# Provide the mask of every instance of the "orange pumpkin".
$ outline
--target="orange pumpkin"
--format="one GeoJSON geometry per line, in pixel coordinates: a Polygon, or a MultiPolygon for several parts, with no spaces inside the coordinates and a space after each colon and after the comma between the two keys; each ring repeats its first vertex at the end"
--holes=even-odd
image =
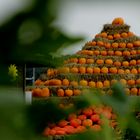
{"type": "Polygon", "coordinates": [[[114,64],[114,66],[118,66],[117,67],[121,66],[121,62],[117,61],[115,61],[114,64]]]}
{"type": "Polygon", "coordinates": [[[70,70],[71,73],[78,73],[79,71],[80,70],[76,67],[72,67],[70,70]]]}
{"type": "Polygon", "coordinates": [[[106,67],[102,67],[101,69],[101,73],[107,74],[108,72],[108,68],[106,67]]]}
{"type": "Polygon", "coordinates": [[[126,72],[122,69],[118,69],[118,74],[124,74],[126,72]]]}
{"type": "Polygon", "coordinates": [[[97,45],[99,46],[103,46],[104,44],[104,42],[102,41],[97,41],[97,45]]]}
{"type": "Polygon", "coordinates": [[[113,36],[112,35],[108,35],[108,37],[106,37],[110,40],[113,40],[113,36]]]}
{"type": "Polygon", "coordinates": [[[37,79],[34,84],[37,86],[43,85],[43,82],[39,79],[37,79]]]}
{"type": "Polygon", "coordinates": [[[136,41],[133,42],[133,43],[135,47],[140,47],[140,40],[136,41]]]}
{"type": "Polygon", "coordinates": [[[117,34],[114,34],[114,39],[118,39],[122,37],[121,36],[119,33],[115,33],[117,34]]]}
{"type": "Polygon", "coordinates": [[[136,50],[132,50],[130,51],[131,55],[136,55],[137,53],[137,51],[136,50]]]}
{"type": "Polygon", "coordinates": [[[79,64],[86,64],[86,58],[79,58],[79,64]]]}
{"type": "Polygon", "coordinates": [[[109,67],[109,72],[115,74],[118,72],[117,68],[115,67],[111,67],[110,69],[109,67]]]}
{"type": "Polygon", "coordinates": [[[69,89],[66,89],[65,91],[65,95],[70,97],[71,96],[73,95],[73,90],[69,89]]]}
{"type": "Polygon", "coordinates": [[[99,66],[100,65],[104,63],[104,60],[102,59],[97,59],[96,62],[99,66]]]}
{"type": "Polygon", "coordinates": [[[132,74],[138,74],[138,70],[136,68],[132,68],[131,71],[132,74]]]}
{"type": "Polygon", "coordinates": [[[120,49],[121,48],[125,48],[126,47],[126,43],[122,42],[120,43],[119,44],[120,49]]]}
{"type": "Polygon", "coordinates": [[[78,82],[76,81],[72,81],[71,80],[70,85],[75,87],[78,86],[78,82]]]}
{"type": "Polygon", "coordinates": [[[96,86],[96,83],[93,81],[91,81],[88,83],[89,87],[93,87],[92,88],[96,86]]]}
{"type": "Polygon", "coordinates": [[[103,86],[108,88],[109,86],[110,88],[110,81],[108,80],[106,80],[103,82],[103,86]]]}
{"type": "Polygon", "coordinates": [[[133,43],[127,43],[127,48],[133,48],[133,43]]]}
{"type": "Polygon", "coordinates": [[[106,64],[111,65],[113,64],[113,60],[111,59],[106,59],[105,62],[106,64]]]}
{"type": "Polygon", "coordinates": [[[120,79],[120,83],[123,85],[126,85],[127,83],[128,82],[124,79],[120,79]]]}
{"type": "Polygon", "coordinates": [[[119,44],[117,42],[113,42],[115,43],[112,43],[112,47],[114,48],[118,48],[119,44]]]}
{"type": "Polygon", "coordinates": [[[70,71],[69,67],[60,67],[62,68],[58,68],[58,73],[69,73],[70,71]]]}
{"type": "Polygon", "coordinates": [[[115,51],[115,55],[118,56],[122,56],[122,52],[120,51],[115,51]]]}
{"type": "Polygon", "coordinates": [[[104,44],[105,48],[109,49],[111,46],[112,45],[108,42],[105,42],[104,44]]]}
{"type": "Polygon", "coordinates": [[[74,95],[77,96],[81,94],[81,90],[78,89],[74,89],[73,92],[74,95]]]}
{"type": "Polygon", "coordinates": [[[39,97],[42,93],[42,89],[38,88],[36,88],[32,90],[32,95],[35,97],[39,97]]]}
{"type": "Polygon", "coordinates": [[[129,62],[127,61],[123,61],[122,64],[122,66],[127,66],[125,67],[129,66],[129,62]]]}
{"type": "Polygon", "coordinates": [[[102,56],[106,56],[107,55],[107,51],[103,50],[105,51],[102,51],[100,52],[102,56]]]}
{"type": "Polygon", "coordinates": [[[125,38],[129,36],[128,35],[126,32],[122,32],[124,33],[121,33],[121,37],[125,38]]]}
{"type": "Polygon", "coordinates": [[[62,83],[64,86],[69,86],[69,82],[70,83],[68,79],[64,79],[63,78],[62,83]]]}
{"type": "Polygon", "coordinates": [[[84,74],[86,73],[86,68],[84,66],[80,66],[82,67],[79,67],[79,73],[84,74]]]}
{"type": "Polygon", "coordinates": [[[88,64],[93,64],[94,63],[94,59],[88,58],[86,62],[88,64]]]}
{"type": "Polygon", "coordinates": [[[57,96],[61,97],[65,96],[63,95],[65,94],[63,89],[58,89],[57,92],[57,96]]]}
{"type": "Polygon", "coordinates": [[[136,63],[136,59],[135,61],[134,59],[130,61],[130,66],[135,66],[137,62],[136,63]]]}
{"type": "Polygon", "coordinates": [[[127,83],[127,84],[131,86],[134,85],[135,85],[135,80],[131,79],[132,80],[128,80],[127,83]]]}
{"type": "Polygon", "coordinates": [[[107,33],[106,32],[102,32],[101,35],[101,37],[106,38],[107,37],[107,33]]]}
{"type": "Polygon", "coordinates": [[[131,95],[137,95],[138,91],[139,90],[135,87],[133,88],[131,88],[130,93],[131,91],[131,95]]]}
{"type": "Polygon", "coordinates": [[[96,88],[103,88],[103,83],[101,81],[97,81],[96,84],[96,88]]]}
{"type": "Polygon", "coordinates": [[[63,84],[62,83],[61,80],[57,79],[53,79],[49,80],[49,85],[59,86],[63,84]]]}
{"type": "Polygon", "coordinates": [[[50,95],[50,90],[46,87],[47,88],[43,88],[41,93],[40,96],[43,97],[49,97],[50,95]]]}
{"type": "Polygon", "coordinates": [[[130,56],[130,52],[126,50],[124,51],[123,52],[123,56],[130,56]]]}
{"type": "Polygon", "coordinates": [[[85,80],[80,80],[79,85],[82,86],[87,86],[88,84],[89,83],[85,80]]]}
{"type": "Polygon", "coordinates": [[[123,18],[119,17],[117,18],[116,18],[112,21],[112,25],[123,25],[124,23],[124,22],[123,18]]]}
{"type": "Polygon", "coordinates": [[[92,74],[93,72],[93,68],[91,67],[87,67],[86,71],[87,73],[92,74]]]}
{"type": "Polygon", "coordinates": [[[94,73],[99,74],[100,72],[100,68],[98,67],[94,67],[93,70],[94,73]]]}

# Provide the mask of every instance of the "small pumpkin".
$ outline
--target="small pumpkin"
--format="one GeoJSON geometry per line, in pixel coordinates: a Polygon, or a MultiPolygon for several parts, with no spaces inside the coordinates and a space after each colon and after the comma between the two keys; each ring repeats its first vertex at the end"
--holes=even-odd
{"type": "Polygon", "coordinates": [[[65,91],[65,95],[70,97],[71,96],[73,95],[73,90],[69,89],[66,89],[65,91]]]}
{"type": "Polygon", "coordinates": [[[119,17],[117,18],[116,18],[112,21],[112,25],[123,25],[124,23],[124,22],[123,18],[119,17]]]}

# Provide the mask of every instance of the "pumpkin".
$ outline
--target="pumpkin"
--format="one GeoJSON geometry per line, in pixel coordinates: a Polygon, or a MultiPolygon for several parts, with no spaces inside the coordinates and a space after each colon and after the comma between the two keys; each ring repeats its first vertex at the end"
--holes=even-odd
{"type": "Polygon", "coordinates": [[[110,69],[109,67],[109,72],[115,74],[118,72],[117,68],[115,67],[111,67],[110,69]]]}
{"type": "Polygon", "coordinates": [[[129,66],[135,66],[137,62],[137,61],[133,59],[134,60],[131,60],[129,64],[131,65],[129,66]]]}
{"type": "Polygon", "coordinates": [[[50,95],[50,90],[46,87],[47,88],[43,88],[41,93],[40,96],[43,97],[49,97],[50,95]]]}
{"type": "Polygon", "coordinates": [[[78,86],[78,82],[76,81],[72,81],[71,80],[70,85],[75,87],[78,86]]]}
{"type": "Polygon", "coordinates": [[[126,43],[122,42],[120,43],[119,44],[119,48],[126,48],[126,43]]]}
{"type": "Polygon", "coordinates": [[[132,80],[128,80],[127,83],[127,84],[131,86],[134,85],[135,85],[135,80],[131,79],[132,80]]]}
{"type": "Polygon", "coordinates": [[[122,64],[122,66],[124,66],[128,67],[129,66],[129,62],[127,61],[123,61],[122,64]]]}
{"type": "Polygon", "coordinates": [[[77,96],[81,94],[81,90],[78,89],[74,89],[73,92],[74,95],[77,96]]]}
{"type": "Polygon", "coordinates": [[[62,83],[64,86],[69,86],[70,83],[68,79],[64,79],[63,78],[62,83]]]}
{"type": "Polygon", "coordinates": [[[104,50],[100,52],[102,56],[106,56],[107,55],[107,51],[104,50]]]}
{"type": "Polygon", "coordinates": [[[94,86],[95,88],[96,84],[94,81],[90,81],[88,84],[88,86],[93,88],[94,86]]]}
{"type": "Polygon", "coordinates": [[[69,73],[70,71],[69,67],[60,67],[62,68],[58,68],[58,73],[69,73]]]}
{"type": "Polygon", "coordinates": [[[33,83],[37,86],[43,85],[43,82],[39,79],[38,79],[33,83]]]}
{"type": "Polygon", "coordinates": [[[69,89],[66,89],[65,91],[65,95],[70,97],[71,96],[73,95],[73,90],[69,89]]]}
{"type": "Polygon", "coordinates": [[[133,43],[127,43],[127,48],[133,48],[133,43]]]}
{"type": "Polygon", "coordinates": [[[79,67],[79,73],[84,74],[86,73],[86,68],[84,66],[80,66],[82,67],[79,67]]]}
{"type": "Polygon", "coordinates": [[[124,22],[123,18],[119,17],[117,18],[116,18],[112,21],[112,25],[123,25],[124,23],[124,22]]]}
{"type": "Polygon", "coordinates": [[[100,68],[98,67],[94,67],[93,70],[94,73],[99,74],[100,72],[100,68]]]}
{"type": "Polygon", "coordinates": [[[80,70],[76,67],[72,67],[70,70],[71,73],[78,73],[79,71],[80,70]]]}
{"type": "Polygon", "coordinates": [[[131,95],[137,95],[138,91],[138,90],[135,86],[133,89],[132,87],[130,91],[131,95]]]}
{"type": "Polygon", "coordinates": [[[96,62],[99,66],[100,65],[104,63],[104,60],[102,59],[97,59],[96,62]]]}
{"type": "Polygon", "coordinates": [[[54,86],[58,86],[62,85],[62,84],[61,80],[57,79],[52,79],[50,80],[49,81],[49,85],[54,86]]]}
{"type": "Polygon", "coordinates": [[[65,93],[64,94],[64,90],[60,88],[60,89],[57,90],[57,96],[62,97],[63,97],[65,93]]]}
{"type": "Polygon", "coordinates": [[[87,64],[93,64],[94,63],[94,59],[90,58],[89,57],[86,61],[87,64]]]}
{"type": "Polygon", "coordinates": [[[119,33],[115,33],[114,35],[114,39],[118,39],[122,37],[121,36],[119,33]]]}
{"type": "Polygon", "coordinates": [[[113,60],[111,59],[106,59],[105,62],[106,64],[111,65],[113,64],[113,60]]]}
{"type": "Polygon", "coordinates": [[[103,83],[101,81],[97,81],[96,84],[96,88],[103,88],[103,83]]]}
{"type": "Polygon", "coordinates": [[[104,42],[102,41],[97,41],[97,45],[99,46],[103,46],[104,44],[104,42]]]}
{"type": "Polygon", "coordinates": [[[108,68],[106,67],[102,67],[101,69],[101,73],[107,74],[108,72],[108,68]]]}
{"type": "Polygon", "coordinates": [[[121,37],[124,38],[128,37],[128,34],[126,32],[122,32],[124,33],[121,33],[121,37]]]}
{"type": "Polygon", "coordinates": [[[39,97],[42,93],[42,89],[38,88],[36,88],[32,90],[32,95],[35,97],[39,97]]]}
{"type": "Polygon", "coordinates": [[[112,35],[108,35],[108,37],[106,37],[110,40],[113,40],[113,36],[112,35]]]}
{"type": "Polygon", "coordinates": [[[101,35],[101,37],[106,38],[107,37],[107,33],[106,32],[102,32],[101,35]]]}
{"type": "Polygon", "coordinates": [[[112,45],[108,42],[105,42],[104,44],[105,48],[109,49],[111,46],[112,45]]]}
{"type": "Polygon", "coordinates": [[[114,64],[114,66],[118,67],[121,66],[121,62],[117,61],[115,61],[114,64]]]}
{"type": "Polygon", "coordinates": [[[136,41],[133,42],[133,43],[135,47],[139,47],[140,45],[140,40],[136,41]]]}
{"type": "Polygon", "coordinates": [[[84,80],[80,80],[79,85],[82,86],[88,86],[88,82],[87,81],[83,79],[84,80]]]}
{"type": "Polygon", "coordinates": [[[108,80],[106,80],[103,82],[103,86],[108,88],[109,86],[110,88],[110,81],[108,80]]]}
{"type": "Polygon", "coordinates": [[[79,58],[79,64],[85,64],[86,62],[86,58],[79,58]]]}
{"type": "Polygon", "coordinates": [[[93,72],[93,68],[91,67],[87,67],[86,71],[87,73],[92,74],[93,72]]]}
{"type": "Polygon", "coordinates": [[[113,42],[115,43],[112,43],[112,47],[114,48],[118,48],[119,44],[117,42],[113,42]]]}
{"type": "Polygon", "coordinates": [[[118,56],[122,56],[122,52],[120,51],[115,51],[115,55],[118,56]]]}

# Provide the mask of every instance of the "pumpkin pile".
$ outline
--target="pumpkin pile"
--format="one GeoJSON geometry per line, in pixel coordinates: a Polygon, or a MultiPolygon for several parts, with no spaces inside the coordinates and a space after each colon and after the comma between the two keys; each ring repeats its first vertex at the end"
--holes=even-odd
{"type": "Polygon", "coordinates": [[[116,115],[112,112],[112,108],[107,106],[93,106],[91,107],[85,108],[81,110],[77,113],[73,113],[68,115],[67,119],[63,119],[56,123],[49,123],[45,129],[43,133],[44,136],[50,136],[63,135],[67,135],[79,133],[82,133],[90,129],[94,131],[102,131],[102,127],[104,123],[103,118],[104,118],[108,119],[109,123],[109,125],[113,128],[115,128],[117,124],[116,119],[116,115]]]}
{"type": "Polygon", "coordinates": [[[108,94],[112,94],[111,87],[114,83],[119,82],[124,86],[125,91],[127,95],[140,95],[140,38],[128,29],[131,27],[123,22],[125,21],[121,18],[115,18],[111,24],[105,24],[101,32],[95,36],[93,40],[86,43],[85,44],[82,49],[75,54],[70,56],[64,63],[64,66],[57,69],[48,69],[45,74],[47,78],[40,78],[35,81],[35,87],[32,91],[34,97],[48,97],[52,96],[67,97],[75,96],[83,94],[82,89],[86,88],[92,88],[96,89],[97,88],[102,90],[102,93],[108,94]]]}

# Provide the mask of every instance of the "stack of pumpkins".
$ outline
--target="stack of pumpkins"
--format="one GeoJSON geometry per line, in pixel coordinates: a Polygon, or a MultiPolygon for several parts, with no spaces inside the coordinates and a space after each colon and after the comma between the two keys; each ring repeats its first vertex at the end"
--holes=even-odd
{"type": "Polygon", "coordinates": [[[48,79],[37,79],[35,82],[35,87],[32,91],[34,97],[47,97],[52,96],[67,97],[76,96],[84,93],[81,91],[85,88],[101,89],[102,93],[108,94],[112,94],[111,85],[117,82],[122,83],[125,89],[126,95],[140,95],[140,38],[133,33],[129,31],[130,26],[124,23],[124,20],[121,18],[115,18],[111,24],[105,24],[101,32],[95,36],[93,40],[88,42],[84,45],[82,49],[75,54],[70,56],[64,63],[63,67],[56,69],[49,69],[46,73],[48,79]]]}

